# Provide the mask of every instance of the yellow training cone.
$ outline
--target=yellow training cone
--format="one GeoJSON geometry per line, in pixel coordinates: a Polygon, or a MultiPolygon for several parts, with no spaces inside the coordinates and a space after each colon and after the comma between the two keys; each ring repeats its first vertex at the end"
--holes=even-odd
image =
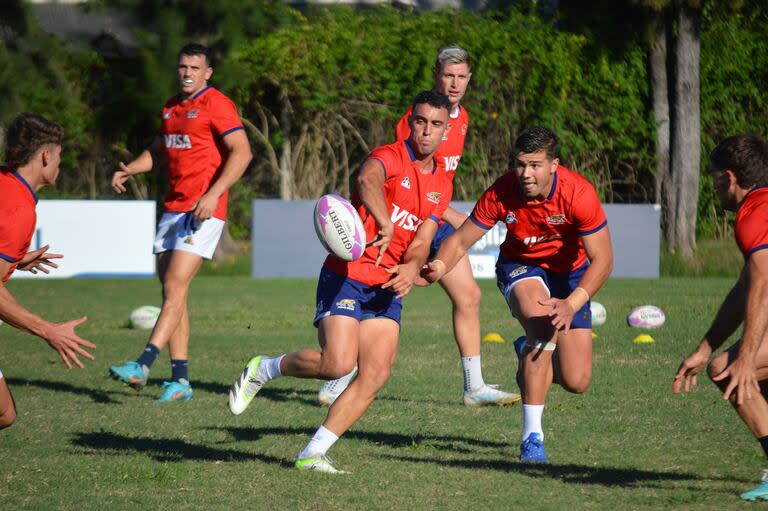
{"type": "Polygon", "coordinates": [[[504,343],[505,341],[499,333],[493,332],[491,332],[484,336],[482,340],[485,342],[496,343],[504,343]]]}
{"type": "Polygon", "coordinates": [[[598,335],[593,331],[592,330],[591,335],[593,340],[598,338],[598,335]]]}
{"type": "Polygon", "coordinates": [[[649,335],[647,334],[641,334],[634,338],[633,342],[639,344],[648,344],[653,343],[655,342],[653,338],[649,335]]]}

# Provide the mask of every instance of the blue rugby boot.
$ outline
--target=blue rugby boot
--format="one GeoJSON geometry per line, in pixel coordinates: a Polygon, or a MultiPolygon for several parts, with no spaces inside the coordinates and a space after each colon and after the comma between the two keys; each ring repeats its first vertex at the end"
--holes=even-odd
{"type": "Polygon", "coordinates": [[[126,385],[131,387],[136,390],[140,390],[146,385],[148,377],[148,372],[145,372],[142,366],[138,363],[134,361],[129,361],[122,365],[118,366],[109,366],[109,375],[114,379],[120,381],[126,385]]]}
{"type": "Polygon", "coordinates": [[[190,383],[183,383],[180,381],[175,381],[169,382],[167,381],[162,384],[163,391],[156,401],[159,403],[165,403],[179,401],[188,401],[192,399],[193,394],[190,383]]]}
{"type": "Polygon", "coordinates": [[[521,443],[520,450],[520,462],[547,463],[548,459],[544,447],[543,439],[540,434],[533,432],[521,443]]]}
{"type": "Polygon", "coordinates": [[[741,494],[740,498],[747,501],[768,500],[768,470],[764,470],[761,479],[761,484],[754,489],[745,493],[741,494]]]}

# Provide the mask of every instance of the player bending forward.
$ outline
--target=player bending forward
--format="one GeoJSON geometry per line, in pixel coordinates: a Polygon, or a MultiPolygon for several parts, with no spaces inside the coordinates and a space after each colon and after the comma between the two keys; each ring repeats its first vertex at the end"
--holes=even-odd
{"type": "MultiPolygon", "coordinates": [[[[0,287],[0,319],[15,327],[43,338],[60,356],[65,364],[71,369],[73,361],[78,367],[83,367],[77,355],[93,360],[94,356],[82,348],[96,348],[94,344],[79,337],[73,329],[86,321],[85,317],[61,323],[52,323],[27,310],[18,303],[5,286],[14,270],[49,273],[46,267],[57,268],[57,264],[50,259],[62,258],[60,254],[46,253],[47,246],[28,252],[36,221],[37,190],[55,184],[59,171],[63,130],[61,126],[35,114],[23,113],[13,120],[7,130],[6,167],[0,167],[0,273],[2,280],[0,287]]],[[[11,426],[16,420],[15,403],[1,371],[0,373],[0,429],[11,426]]]]}
{"type": "MultiPolygon", "coordinates": [[[[708,373],[759,442],[764,452],[768,456],[768,404],[765,384],[768,377],[768,345],[765,341],[768,325],[768,212],[768,145],[757,135],[741,135],[725,138],[710,155],[710,173],[717,193],[724,209],[736,211],[735,228],[736,242],[744,257],[745,263],[738,281],[725,298],[712,324],[695,351],[682,361],[673,383],[673,392],[687,391],[696,384],[696,376],[707,364],[712,354],[744,323],[741,339],[713,358],[708,367],[708,373]]],[[[768,470],[764,470],[761,484],[756,488],[741,495],[745,501],[768,500],[768,470]]]]}
{"type": "Polygon", "coordinates": [[[513,316],[518,319],[527,334],[515,344],[519,359],[518,379],[523,395],[523,427],[520,461],[547,462],[541,421],[546,397],[553,380],[571,393],[584,393],[591,382],[592,364],[591,318],[589,300],[601,287],[612,271],[612,250],[606,219],[594,188],[585,178],[558,164],[558,139],[549,129],[537,126],[523,131],[515,142],[516,169],[500,178],[481,196],[468,220],[444,242],[436,257],[424,271],[425,279],[436,282],[451,269],[473,244],[498,222],[505,222],[508,234],[501,247],[497,266],[497,282],[513,316]]]}
{"type": "Polygon", "coordinates": [[[317,312],[314,319],[321,351],[306,349],[274,358],[253,357],[233,385],[229,397],[230,410],[235,414],[242,413],[265,383],[279,376],[306,378],[335,379],[349,373],[357,363],[359,375],[330,407],[326,419],[300,454],[295,464],[297,469],[339,473],[326,453],[336,440],[363,415],[389,377],[396,354],[400,328],[401,300],[410,290],[428,256],[431,241],[452,194],[451,180],[433,156],[448,125],[449,100],[445,95],[428,91],[418,94],[413,103],[413,113],[410,118],[411,134],[408,140],[378,147],[371,152],[356,175],[352,201],[363,221],[367,239],[379,238],[355,262],[345,262],[331,255],[326,260],[321,271],[317,288],[317,312]]]}

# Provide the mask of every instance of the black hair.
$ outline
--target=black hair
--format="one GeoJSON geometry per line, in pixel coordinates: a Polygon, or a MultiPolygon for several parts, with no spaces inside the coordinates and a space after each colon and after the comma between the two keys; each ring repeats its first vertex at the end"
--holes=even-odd
{"type": "Polygon", "coordinates": [[[29,163],[37,152],[45,145],[61,145],[64,131],[62,126],[45,118],[38,114],[25,112],[16,117],[8,127],[6,138],[6,162],[10,168],[16,169],[29,163]]]}
{"type": "Polygon", "coordinates": [[[710,171],[720,171],[731,170],[734,174],[739,185],[743,188],[750,188],[756,185],[768,185],[768,144],[757,134],[742,134],[729,137],[721,141],[709,156],[710,162],[710,171]]]}
{"type": "Polygon", "coordinates": [[[520,133],[514,143],[515,154],[524,153],[533,153],[544,150],[549,159],[556,159],[559,155],[559,143],[555,134],[547,128],[542,126],[533,126],[520,133]]]}
{"type": "Polygon", "coordinates": [[[206,46],[196,43],[190,43],[182,47],[177,56],[177,60],[184,56],[204,56],[206,60],[206,64],[210,67],[213,67],[211,50],[206,46]]]}
{"type": "Polygon", "coordinates": [[[415,98],[412,104],[412,110],[415,112],[417,105],[423,104],[427,104],[435,108],[445,108],[450,114],[451,108],[451,104],[449,98],[443,94],[430,89],[419,93],[415,98]]]}

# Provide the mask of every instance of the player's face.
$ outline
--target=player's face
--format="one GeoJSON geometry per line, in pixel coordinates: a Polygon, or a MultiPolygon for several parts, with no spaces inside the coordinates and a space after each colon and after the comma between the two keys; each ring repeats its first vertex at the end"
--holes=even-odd
{"type": "Polygon", "coordinates": [[[54,185],[58,176],[61,159],[61,151],[62,149],[60,145],[52,145],[45,147],[42,151],[43,164],[42,177],[42,181],[45,186],[54,185]]]}
{"type": "Polygon", "coordinates": [[[470,67],[465,63],[461,63],[455,64],[447,63],[443,65],[441,70],[435,71],[436,91],[448,96],[451,103],[454,107],[459,104],[465,93],[471,77],[470,67]]]}
{"type": "Polygon", "coordinates": [[[213,70],[208,64],[207,59],[202,55],[181,55],[177,67],[177,72],[180,83],[182,96],[186,98],[192,97],[207,86],[207,82],[212,74],[213,70]]]}
{"type": "Polygon", "coordinates": [[[518,153],[516,156],[516,174],[522,190],[526,198],[530,200],[544,200],[549,194],[552,188],[553,176],[555,173],[559,162],[558,158],[550,159],[547,155],[545,150],[531,153],[518,153]]]}
{"type": "Polygon", "coordinates": [[[715,170],[710,171],[710,175],[713,180],[714,187],[723,208],[727,210],[734,211],[738,209],[738,203],[735,186],[736,184],[736,178],[733,172],[727,170],[723,171],[715,170]]]}
{"type": "Polygon", "coordinates": [[[448,111],[444,108],[437,108],[427,104],[417,104],[409,118],[411,148],[419,159],[432,155],[438,148],[447,129],[448,125],[448,111]]]}

